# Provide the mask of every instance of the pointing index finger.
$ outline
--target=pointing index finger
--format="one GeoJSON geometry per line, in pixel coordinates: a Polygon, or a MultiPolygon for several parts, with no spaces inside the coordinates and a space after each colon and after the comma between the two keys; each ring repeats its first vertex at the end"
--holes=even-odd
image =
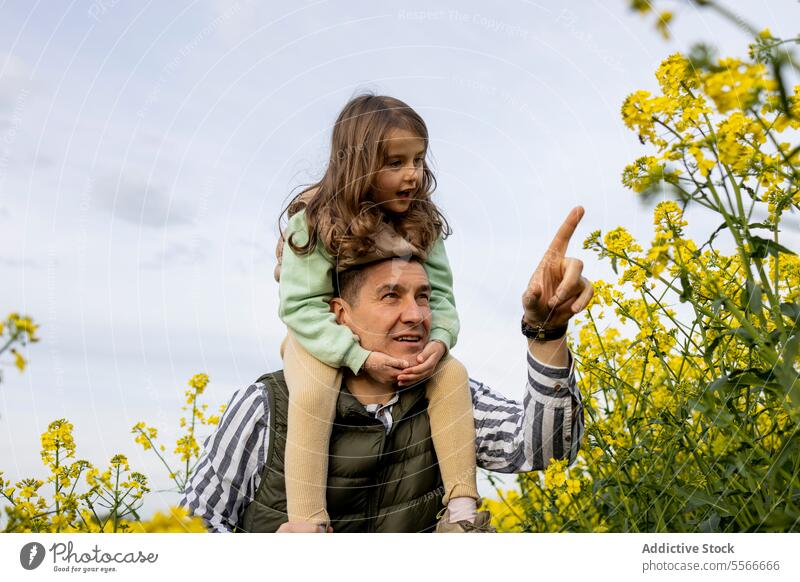
{"type": "Polygon", "coordinates": [[[559,229],[552,241],[548,249],[548,253],[555,254],[561,256],[565,256],[570,240],[576,229],[584,214],[584,208],[580,205],[571,210],[568,216],[559,229]]]}

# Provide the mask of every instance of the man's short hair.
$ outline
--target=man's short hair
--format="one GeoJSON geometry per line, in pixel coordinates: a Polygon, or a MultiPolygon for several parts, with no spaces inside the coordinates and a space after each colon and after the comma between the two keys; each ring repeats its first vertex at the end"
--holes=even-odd
{"type": "Polygon", "coordinates": [[[339,297],[348,302],[351,306],[355,306],[360,292],[366,279],[367,270],[371,267],[382,263],[389,260],[403,260],[409,262],[413,262],[422,263],[418,257],[414,256],[406,256],[402,257],[392,257],[379,259],[375,261],[354,266],[347,269],[339,273],[334,272],[333,279],[334,297],[339,297]]]}

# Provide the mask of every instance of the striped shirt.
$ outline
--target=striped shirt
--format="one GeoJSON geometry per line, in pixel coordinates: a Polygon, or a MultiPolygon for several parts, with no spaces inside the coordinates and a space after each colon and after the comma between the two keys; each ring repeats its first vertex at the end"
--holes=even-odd
{"type": "MultiPolygon", "coordinates": [[[[503,397],[481,382],[470,379],[476,431],[477,466],[484,469],[504,473],[517,473],[545,469],[551,459],[567,459],[571,464],[576,457],[584,432],[584,418],[581,394],[575,382],[573,357],[570,352],[568,367],[558,368],[544,365],[527,352],[528,374],[525,396],[522,402],[503,397]]],[[[211,532],[230,532],[240,521],[245,509],[254,498],[264,471],[269,439],[269,419],[268,386],[258,382],[234,393],[214,433],[206,439],[200,460],[185,489],[180,502],[191,514],[202,517],[211,532]]],[[[394,402],[390,400],[386,405],[366,407],[368,411],[381,420],[387,432],[392,428],[391,409],[394,402]]]]}

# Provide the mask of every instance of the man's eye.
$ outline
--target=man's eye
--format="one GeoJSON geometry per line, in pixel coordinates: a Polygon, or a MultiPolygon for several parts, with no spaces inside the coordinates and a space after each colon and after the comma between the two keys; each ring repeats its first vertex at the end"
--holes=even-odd
{"type": "Polygon", "coordinates": [[[399,295],[395,292],[390,292],[383,295],[382,299],[391,298],[391,299],[399,297],[397,296],[399,295]]]}
{"type": "Polygon", "coordinates": [[[429,297],[428,295],[421,295],[416,299],[421,302],[425,304],[427,304],[428,303],[430,298],[429,297]]]}

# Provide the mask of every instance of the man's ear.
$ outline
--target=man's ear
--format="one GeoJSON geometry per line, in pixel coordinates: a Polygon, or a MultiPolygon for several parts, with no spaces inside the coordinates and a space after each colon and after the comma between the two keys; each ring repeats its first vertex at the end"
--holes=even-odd
{"type": "Polygon", "coordinates": [[[349,306],[345,300],[339,297],[331,299],[330,304],[330,310],[335,316],[336,322],[339,324],[344,324],[348,314],[349,306]]]}

